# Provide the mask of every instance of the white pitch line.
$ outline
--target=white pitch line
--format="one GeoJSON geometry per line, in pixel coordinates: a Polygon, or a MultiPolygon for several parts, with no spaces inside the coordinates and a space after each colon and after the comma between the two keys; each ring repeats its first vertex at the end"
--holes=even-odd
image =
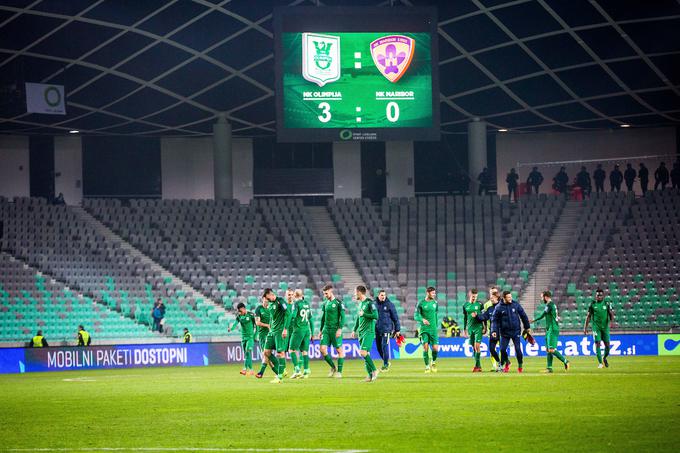
{"type": "MultiPolygon", "coordinates": [[[[297,448],[282,448],[278,449],[258,448],[243,448],[195,447],[184,447],[180,448],[172,447],[88,447],[83,450],[92,451],[112,452],[123,451],[152,452],[156,451],[165,452],[185,451],[198,452],[270,452],[274,453],[279,452],[324,453],[366,453],[371,450],[352,449],[348,450],[328,449],[321,448],[317,449],[297,448]]],[[[48,452],[77,451],[82,449],[76,448],[14,448],[7,451],[24,452],[48,452]]]]}

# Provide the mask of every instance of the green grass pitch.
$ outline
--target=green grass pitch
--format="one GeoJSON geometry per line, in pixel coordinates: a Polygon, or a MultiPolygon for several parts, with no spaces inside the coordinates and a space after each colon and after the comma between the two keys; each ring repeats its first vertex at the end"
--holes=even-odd
{"type": "Polygon", "coordinates": [[[472,360],[441,359],[437,375],[424,375],[421,361],[411,360],[394,361],[391,372],[382,374],[376,383],[363,383],[363,361],[347,361],[343,380],[326,379],[327,367],[323,362],[312,362],[312,377],[304,381],[287,381],[281,385],[270,385],[271,371],[262,380],[238,375],[239,366],[213,366],[205,368],[157,368],[47,373],[0,376],[0,450],[11,451],[377,451],[402,452],[461,451],[677,451],[678,421],[680,417],[680,357],[613,357],[609,369],[597,370],[594,358],[576,358],[569,373],[558,367],[552,376],[539,373],[545,359],[527,359],[524,374],[471,374],[472,360]]]}

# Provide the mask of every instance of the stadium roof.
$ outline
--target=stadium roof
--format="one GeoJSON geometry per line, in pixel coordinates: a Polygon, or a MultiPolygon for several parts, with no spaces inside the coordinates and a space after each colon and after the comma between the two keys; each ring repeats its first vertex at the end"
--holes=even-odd
{"type": "Polygon", "coordinates": [[[62,134],[74,128],[88,134],[165,135],[199,136],[209,134],[218,112],[226,112],[237,136],[273,135],[275,129],[272,14],[273,6],[327,5],[438,6],[442,117],[442,132],[464,132],[471,117],[486,119],[490,129],[505,128],[515,131],[554,131],[678,125],[680,120],[680,3],[675,0],[520,0],[374,1],[344,0],[285,1],[270,0],[4,0],[0,2],[0,133],[37,134],[62,134]],[[64,83],[67,93],[67,116],[26,114],[23,93],[23,82],[64,83]]]}

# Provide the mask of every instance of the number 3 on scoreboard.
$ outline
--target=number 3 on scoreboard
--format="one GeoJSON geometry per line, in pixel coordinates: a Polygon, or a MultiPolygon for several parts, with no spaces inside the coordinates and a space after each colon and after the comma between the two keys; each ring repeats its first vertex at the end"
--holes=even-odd
{"type": "Polygon", "coordinates": [[[326,102],[323,102],[318,104],[318,108],[322,110],[320,115],[318,115],[318,119],[323,123],[327,123],[331,120],[330,105],[330,104],[326,102]]]}

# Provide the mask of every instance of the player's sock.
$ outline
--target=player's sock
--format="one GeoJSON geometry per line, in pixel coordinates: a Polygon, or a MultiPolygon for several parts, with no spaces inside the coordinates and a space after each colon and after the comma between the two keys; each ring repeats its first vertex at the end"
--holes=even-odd
{"type": "Polygon", "coordinates": [[[370,368],[370,372],[372,372],[377,370],[377,368],[374,363],[370,354],[367,354],[366,356],[366,360],[370,368]]]}
{"type": "Polygon", "coordinates": [[[436,362],[438,355],[438,351],[434,349],[432,349],[432,362],[436,362]]]}
{"type": "Polygon", "coordinates": [[[598,344],[596,347],[596,352],[598,363],[602,364],[602,354],[600,345],[598,344]]]}
{"type": "Polygon", "coordinates": [[[365,365],[365,369],[369,377],[373,376],[372,375],[372,370],[371,366],[369,362],[369,357],[368,355],[364,357],[365,365]]]}
{"type": "Polygon", "coordinates": [[[555,357],[563,363],[566,363],[566,359],[560,352],[556,350],[556,351],[552,353],[554,356],[555,357]]]}
{"type": "Polygon", "coordinates": [[[547,358],[547,367],[548,369],[552,369],[553,363],[553,353],[549,352],[548,351],[547,358]]]}
{"type": "Polygon", "coordinates": [[[267,363],[262,363],[258,374],[261,375],[263,375],[266,370],[267,366],[267,363]]]}
{"type": "Polygon", "coordinates": [[[302,355],[302,361],[304,370],[309,370],[309,356],[307,355],[302,355]]]}
{"type": "Polygon", "coordinates": [[[475,361],[475,365],[477,368],[481,368],[481,360],[480,362],[481,353],[479,352],[475,352],[474,355],[475,361]]]}
{"type": "Polygon", "coordinates": [[[424,350],[423,353],[423,359],[426,367],[429,367],[430,363],[429,360],[429,356],[428,351],[424,350]]]}
{"type": "Polygon", "coordinates": [[[610,346],[606,344],[605,345],[604,358],[607,358],[609,356],[610,352],[610,346]]]}
{"type": "Polygon", "coordinates": [[[273,354],[269,357],[271,364],[271,368],[274,373],[274,374],[278,374],[278,358],[273,354]]]}
{"type": "Polygon", "coordinates": [[[297,353],[290,351],[291,361],[294,367],[294,371],[296,372],[300,370],[299,369],[297,353]]]}
{"type": "Polygon", "coordinates": [[[245,351],[245,356],[246,354],[245,361],[245,368],[248,370],[252,370],[252,351],[248,350],[250,351],[245,351]]]}
{"type": "Polygon", "coordinates": [[[339,373],[342,373],[345,359],[341,357],[339,357],[338,360],[338,365],[337,369],[339,373]]]}
{"type": "Polygon", "coordinates": [[[324,359],[329,365],[332,369],[335,369],[336,367],[333,361],[333,360],[329,354],[325,354],[327,355],[324,355],[324,359]]]}
{"type": "Polygon", "coordinates": [[[282,379],[285,369],[286,365],[285,356],[283,357],[279,357],[278,360],[279,364],[278,369],[279,370],[277,374],[278,374],[279,379],[282,379]]]}

